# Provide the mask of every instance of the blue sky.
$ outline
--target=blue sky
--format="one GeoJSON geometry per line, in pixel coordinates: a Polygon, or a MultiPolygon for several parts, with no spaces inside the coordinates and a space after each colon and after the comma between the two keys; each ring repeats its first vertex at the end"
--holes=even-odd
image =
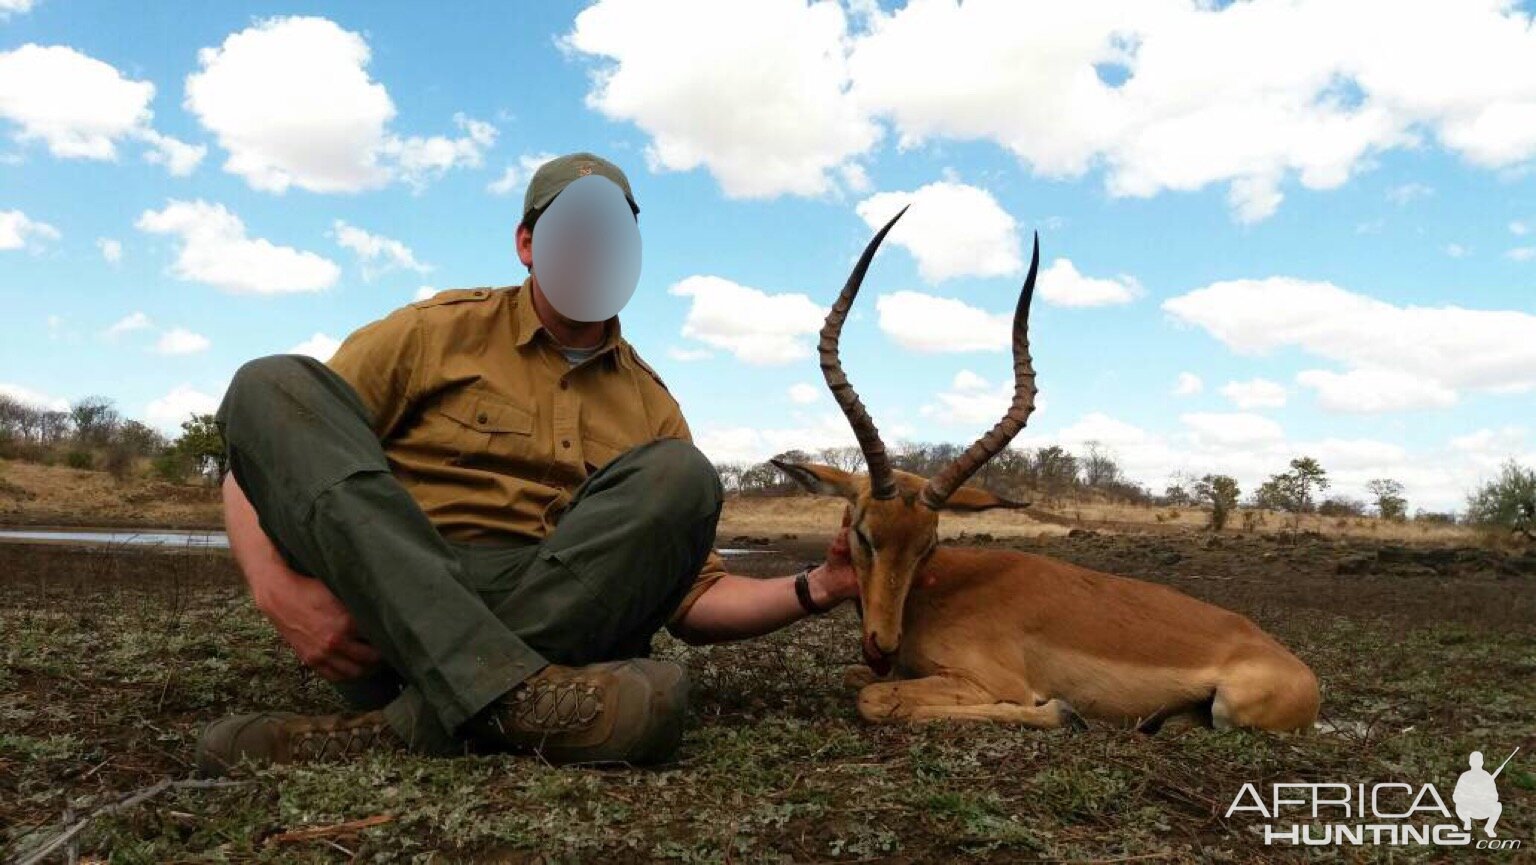
{"type": "Polygon", "coordinates": [[[1392,4],[1254,2],[1211,10],[1186,3],[1002,4],[613,3],[463,4],[133,4],[0,0],[0,209],[0,391],[47,404],[106,394],[125,412],[170,430],[186,410],[209,411],[243,360],[293,349],[318,352],[429,288],[517,284],[526,275],[511,246],[526,176],[542,155],[592,149],[626,168],[643,211],[644,273],[622,320],[626,335],[669,382],[705,452],[726,461],[852,442],[818,378],[811,335],[871,230],[904,202],[914,206],[875,264],[843,344],[848,370],[889,439],[970,441],[1006,406],[1006,326],[1033,231],[1040,231],[1044,272],[1031,329],[1042,402],[1020,444],[1102,442],[1154,490],[1174,472],[1232,472],[1249,488],[1299,453],[1316,455],[1351,495],[1373,476],[1402,479],[1413,507],[1452,508],[1505,457],[1536,463],[1531,407],[1536,372],[1536,38],[1527,4],[1433,2],[1379,29],[1392,4]]]}

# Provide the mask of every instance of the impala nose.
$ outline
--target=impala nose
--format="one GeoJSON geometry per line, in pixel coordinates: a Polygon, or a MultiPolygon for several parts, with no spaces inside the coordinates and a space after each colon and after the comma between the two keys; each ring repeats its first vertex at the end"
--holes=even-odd
{"type": "Polygon", "coordinates": [[[886,674],[890,669],[894,652],[888,653],[880,649],[877,636],[874,632],[870,632],[865,637],[862,647],[862,651],[866,664],[875,672],[880,675],[886,674]]]}

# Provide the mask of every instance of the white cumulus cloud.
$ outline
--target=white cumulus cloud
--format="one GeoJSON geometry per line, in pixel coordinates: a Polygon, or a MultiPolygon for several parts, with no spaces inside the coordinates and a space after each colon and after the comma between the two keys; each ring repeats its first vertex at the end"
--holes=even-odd
{"type": "Polygon", "coordinates": [[[29,11],[34,6],[35,0],[0,0],[0,21],[3,21],[11,15],[16,14],[24,14],[29,11]]]}
{"type": "Polygon", "coordinates": [[[1038,290],[1042,300],[1053,305],[1068,307],[1092,307],[1130,303],[1145,292],[1134,277],[1124,275],[1114,278],[1097,278],[1080,274],[1069,259],[1058,258],[1038,275],[1038,290]]]}
{"type": "Polygon", "coordinates": [[[219,399],[198,390],[189,384],[180,384],[158,399],[151,400],[146,406],[144,416],[149,423],[167,432],[179,433],[181,423],[190,419],[192,415],[213,414],[217,411],[219,399]]]}
{"type": "Polygon", "coordinates": [[[1236,4],[1113,0],[1053,9],[1049,27],[1039,26],[1040,11],[1028,3],[916,1],[878,18],[869,35],[856,41],[850,61],[853,94],[866,109],[889,118],[908,147],[933,139],[988,140],[1006,148],[1042,176],[1075,177],[1101,166],[1111,195],[1139,197],[1224,183],[1237,219],[1253,222],[1275,212],[1291,179],[1310,189],[1335,189],[1384,151],[1417,145],[1428,137],[1477,164],[1502,168],[1536,156],[1536,67],[1524,60],[1536,53],[1536,37],[1527,14],[1508,3],[1443,0],[1404,7],[1381,0],[1351,2],[1258,0],[1236,4]],[[1114,84],[1097,73],[1106,66],[1121,71],[1123,80],[1114,84]]]}
{"type": "MultiPolygon", "coordinates": [[[[1536,33],[1528,8],[1506,0],[1423,0],[1407,6],[1387,0],[1258,0],[1226,4],[1197,0],[1106,0],[1041,7],[1012,0],[913,0],[888,13],[873,3],[842,4],[784,0],[741,2],[601,0],[580,13],[562,45],[592,63],[588,104],[611,119],[631,122],[647,135],[649,159],[657,170],[708,169],[729,196],[822,195],[850,165],[869,157],[888,127],[902,149],[978,140],[1003,148],[1037,176],[1074,179],[1096,171],[1111,197],[1143,197],[1220,185],[1238,222],[1260,221],[1275,212],[1291,189],[1336,189],[1392,151],[1435,146],[1484,169],[1512,169],[1536,157],[1536,33]]],[[[1422,195],[1413,186],[1392,194],[1406,201],[1422,195]]]]}
{"type": "Polygon", "coordinates": [[[20,210],[0,211],[0,250],[11,250],[26,249],[32,251],[40,251],[48,242],[57,241],[62,234],[52,225],[32,219],[20,210]]]}
{"type": "Polygon", "coordinates": [[[912,206],[887,236],[886,242],[907,249],[915,258],[921,276],[930,283],[961,276],[1003,276],[1020,272],[1023,264],[1015,219],[1003,209],[989,191],[960,183],[942,180],[908,192],[882,192],[866,198],[855,207],[857,213],[871,229],[879,229],[905,205],[912,206]]]}
{"type": "Polygon", "coordinates": [[[1342,413],[1373,413],[1450,407],[1458,401],[1458,392],[1441,383],[1406,371],[1379,369],[1356,369],[1341,373],[1318,368],[1300,371],[1296,376],[1297,383],[1314,390],[1320,405],[1327,410],[1342,413]]]}
{"type": "Polygon", "coordinates": [[[68,400],[48,395],[16,384],[0,382],[0,396],[4,396],[33,407],[56,411],[67,411],[70,407],[68,400]]]}
{"type": "Polygon", "coordinates": [[[384,85],[372,79],[367,70],[372,51],[362,36],[320,17],[273,17],[226,37],[221,45],[198,51],[198,70],[187,77],[185,106],[217,139],[228,155],[223,167],[259,190],[281,193],[291,186],[315,192],[351,192],[376,188],[397,180],[417,188],[455,167],[479,167],[498,134],[490,123],[455,114],[458,136],[400,136],[389,129],[397,111],[384,85]]]}
{"type": "Polygon", "coordinates": [[[307,355],[323,362],[329,360],[340,345],[340,340],[320,332],[316,332],[311,337],[288,349],[286,353],[307,355]]]}
{"type": "Polygon", "coordinates": [[[906,290],[878,297],[876,304],[880,329],[904,348],[930,353],[945,352],[997,351],[1006,350],[1011,345],[1012,312],[991,313],[958,300],[906,290]]]}
{"type": "Polygon", "coordinates": [[[728,352],[743,362],[760,365],[783,364],[805,359],[811,355],[810,336],[820,331],[826,311],[803,293],[772,294],[719,277],[698,275],[686,278],[667,289],[674,296],[690,298],[691,304],[682,329],[683,336],[728,352]]]}
{"type": "Polygon", "coordinates": [[[505,196],[524,191],[533,174],[544,163],[556,158],[555,154],[548,153],[522,154],[515,165],[508,165],[497,179],[487,185],[487,191],[494,195],[505,196]]]}
{"type": "Polygon", "coordinates": [[[15,137],[19,143],[42,142],[53,156],[66,159],[116,160],[120,142],[132,140],[146,144],[145,159],[165,166],[174,175],[186,175],[195,169],[207,151],[202,145],[190,145],[152,129],[153,113],[149,107],[156,89],[151,82],[131,80],[114,67],[67,46],[28,44],[0,54],[0,117],[17,125],[15,137]]]}
{"type": "Polygon", "coordinates": [[[170,235],[179,239],[179,252],[171,271],[180,279],[201,282],[231,293],[272,294],[320,291],[333,285],[340,276],[340,269],[335,263],[314,253],[274,244],[264,239],[247,237],[244,222],[221,204],[213,204],[203,201],[172,201],[161,211],[146,210],[137,220],[136,227],[148,233],[170,235]]]}
{"type": "Polygon", "coordinates": [[[781,194],[818,195],[833,189],[840,171],[879,140],[879,126],[849,99],[846,60],[849,37],[845,16],[838,4],[752,0],[728,4],[701,0],[603,0],[584,9],[560,43],[570,52],[597,61],[586,103],[610,119],[632,122],[651,137],[645,153],[653,171],[687,171],[702,167],[711,173],[729,198],[770,198],[781,194]]]}
{"type": "Polygon", "coordinates": [[[401,241],[375,234],[337,219],[333,224],[333,234],[338,244],[354,252],[362,265],[364,277],[369,280],[394,269],[403,269],[421,273],[428,273],[432,267],[417,260],[412,250],[401,241]]]}
{"type": "Polygon", "coordinates": [[[204,336],[183,328],[174,328],[163,332],[153,348],[156,353],[166,355],[183,355],[199,353],[207,350],[211,345],[210,340],[204,336]]]}
{"type": "Polygon", "coordinates": [[[1303,371],[1297,382],[1317,391],[1324,407],[1334,410],[1381,411],[1451,405],[1462,391],[1517,393],[1536,388],[1536,314],[1515,310],[1477,310],[1454,306],[1399,306],[1325,283],[1277,277],[1267,279],[1224,281],[1166,300],[1161,307],[1178,321],[1201,328],[1235,352],[1252,355],[1292,347],[1344,366],[1343,371],[1303,371]]]}
{"type": "MultiPolygon", "coordinates": [[[[845,417],[840,412],[829,412],[808,416],[796,411],[791,425],[776,427],[752,426],[703,426],[694,435],[695,444],[715,463],[758,462],[788,450],[797,449],[812,452],[825,448],[858,446],[845,417]]],[[[900,434],[899,430],[892,430],[892,434],[900,434]]]]}
{"type": "Polygon", "coordinates": [[[994,384],[970,370],[961,370],[954,378],[950,390],[937,393],[935,402],[922,405],[918,411],[921,415],[948,425],[976,427],[994,423],[1006,413],[1013,399],[1014,387],[1012,380],[994,384]]]}
{"type": "Polygon", "coordinates": [[[124,333],[151,328],[153,324],[149,316],[141,311],[136,311],[122,318],[107,328],[104,333],[109,337],[115,337],[124,333]]]}

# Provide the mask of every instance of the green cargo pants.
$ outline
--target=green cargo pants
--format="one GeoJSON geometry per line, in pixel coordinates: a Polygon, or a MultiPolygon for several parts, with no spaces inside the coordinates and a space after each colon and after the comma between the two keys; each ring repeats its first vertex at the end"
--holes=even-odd
{"type": "Polygon", "coordinates": [[[324,581],[353,615],[360,633],[388,663],[362,679],[336,683],[343,697],[357,710],[383,709],[392,726],[415,750],[435,754],[463,753],[468,745],[458,726],[548,663],[575,665],[649,655],[651,636],[667,622],[695,580],[712,546],[724,489],[711,463],[690,442],[661,438],[631,449],[586,478],[553,532],[542,540],[512,539],[501,545],[446,542],[393,473],[370,423],[371,413],[344,379],[312,357],[286,354],[257,358],[239,367],[214,417],[225,438],[229,468],[257,513],[261,527],[293,570],[324,581]]]}

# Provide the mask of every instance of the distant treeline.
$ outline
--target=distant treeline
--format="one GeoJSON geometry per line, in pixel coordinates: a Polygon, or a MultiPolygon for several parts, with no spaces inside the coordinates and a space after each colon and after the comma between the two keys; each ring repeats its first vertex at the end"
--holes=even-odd
{"type": "Polygon", "coordinates": [[[83,398],[64,410],[40,407],[0,394],[0,458],[106,471],[121,479],[141,473],[145,463],[156,478],[177,483],[195,478],[206,480],[214,477],[224,458],[222,441],[211,416],[190,414],[179,436],[172,438],[138,421],[121,416],[110,399],[97,396],[83,398]]]}
{"type": "MultiPolygon", "coordinates": [[[[1035,501],[1047,506],[1086,498],[1115,503],[1161,507],[1194,506],[1210,510],[1212,527],[1220,529],[1241,504],[1253,509],[1334,517],[1374,516],[1393,521],[1409,520],[1409,506],[1402,483],[1390,478],[1371,479],[1366,486],[1369,500],[1343,495],[1324,495],[1331,485],[1326,471],[1315,458],[1300,455],[1245,496],[1235,478],[1221,474],[1174,474],[1159,492],[1127,476],[1111,451],[1097,442],[1088,442],[1076,454],[1060,446],[1005,449],[978,471],[971,483],[1010,499],[1035,501]]],[[[1451,524],[1460,522],[1509,529],[1528,538],[1536,529],[1536,472],[1511,461],[1502,466],[1500,476],[1469,494],[1467,508],[1462,515],[1418,509],[1411,517],[1417,521],[1451,524]]],[[[727,490],[745,496],[775,496],[800,494],[801,488],[768,462],[716,464],[727,490]]],[[[939,472],[964,450],[961,446],[947,443],[903,442],[891,451],[893,467],[926,477],[939,472]]],[[[813,451],[789,450],[774,457],[780,461],[821,463],[851,472],[862,471],[865,462],[857,446],[813,451]]]]}
{"type": "MultiPolygon", "coordinates": [[[[970,482],[1005,497],[1050,505],[1087,498],[1116,503],[1161,507],[1193,506],[1208,509],[1212,526],[1220,529],[1241,504],[1256,510],[1343,517],[1373,516],[1398,521],[1410,519],[1403,484],[1388,477],[1367,482],[1368,500],[1342,495],[1324,495],[1331,485],[1326,471],[1315,458],[1299,456],[1244,497],[1236,479],[1222,474],[1175,474],[1158,493],[1139,481],[1128,478],[1111,450],[1091,440],[1077,453],[1055,445],[1033,448],[1006,448],[979,470],[970,482]]],[[[145,473],[170,482],[215,479],[224,459],[224,445],[211,415],[189,414],[178,437],[169,437],[136,420],[123,417],[107,397],[85,397],[62,410],[40,407],[0,394],[0,458],[107,471],[120,479],[145,473]]],[[[1417,509],[1411,519],[1428,522],[1463,523],[1508,530],[1530,539],[1536,536],[1536,471],[1510,460],[1501,467],[1499,475],[1468,494],[1466,510],[1460,515],[1417,509]]],[[[725,489],[744,496],[796,495],[801,489],[768,462],[717,464],[725,489]]],[[[891,451],[893,467],[925,477],[935,475],[964,451],[960,444],[903,442],[891,451]]],[[[852,472],[863,470],[863,454],[854,446],[814,451],[789,450],[774,457],[788,462],[817,462],[852,472]]]]}

